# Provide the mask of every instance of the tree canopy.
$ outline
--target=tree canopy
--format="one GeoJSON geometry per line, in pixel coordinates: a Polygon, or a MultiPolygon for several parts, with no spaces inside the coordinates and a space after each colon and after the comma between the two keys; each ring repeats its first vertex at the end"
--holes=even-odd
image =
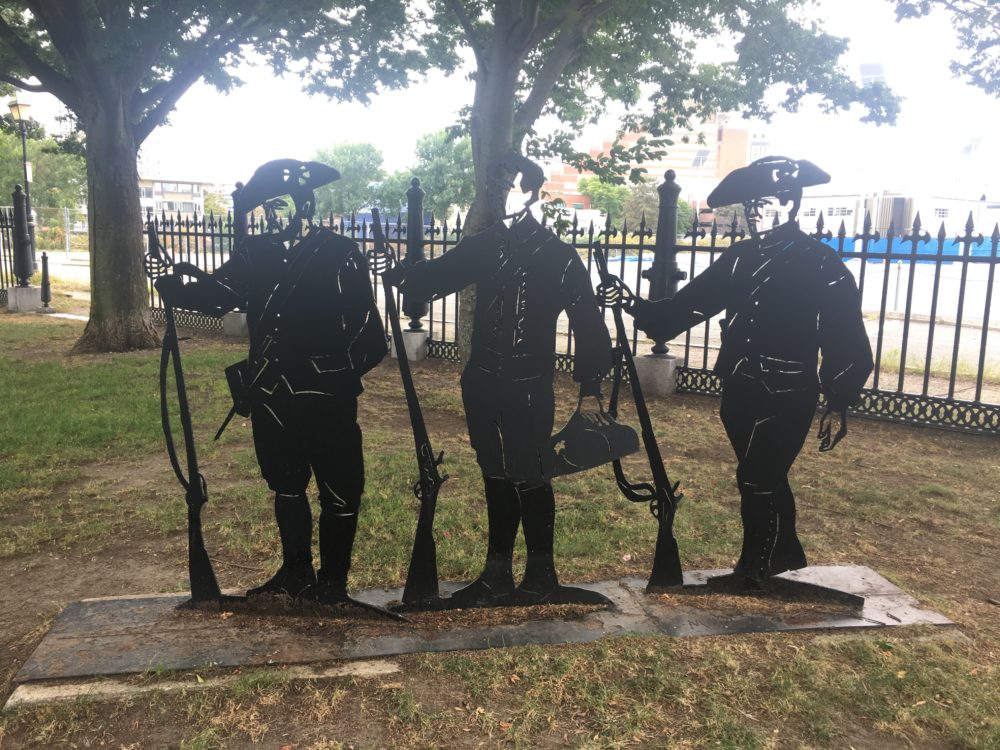
{"type": "MultiPolygon", "coordinates": [[[[511,148],[538,157],[555,157],[609,181],[640,180],[644,171],[631,165],[659,155],[680,135],[722,110],[766,118],[776,109],[796,110],[812,95],[830,113],[860,104],[864,121],[894,122],[899,100],[882,84],[861,86],[838,63],[848,41],[825,33],[809,17],[805,0],[494,0],[431,0],[426,50],[429,64],[453,69],[464,51],[474,58],[475,95],[463,118],[471,139],[476,181],[476,195],[465,229],[480,231],[502,215],[505,195],[491,169],[511,148]],[[617,141],[608,152],[595,156],[575,150],[573,142],[582,125],[600,120],[612,104],[622,107],[618,133],[645,133],[633,142],[617,141]],[[559,123],[555,132],[544,134],[538,123],[544,115],[559,123]],[[714,42],[720,51],[715,59],[702,59],[700,52],[714,42]]],[[[463,295],[462,318],[470,318],[474,292],[463,295]]],[[[468,349],[468,331],[460,331],[459,349],[468,349]]]]}
{"type": "Polygon", "coordinates": [[[994,96],[1000,97],[1000,5],[994,0],[896,0],[897,20],[922,17],[937,9],[948,11],[952,16],[960,48],[969,51],[965,58],[953,61],[952,70],[958,76],[994,96]]]}
{"type": "Polygon", "coordinates": [[[239,83],[232,70],[249,56],[265,61],[278,73],[292,69],[306,79],[308,91],[364,102],[381,87],[403,85],[426,69],[455,70],[471,55],[476,93],[462,120],[470,135],[476,183],[467,229],[480,230],[500,216],[503,195],[490,196],[488,168],[510,149],[554,156],[610,180],[642,177],[629,166],[671,145],[671,136],[724,109],[766,118],[775,108],[796,109],[813,93],[828,112],[861,104],[866,121],[892,122],[899,103],[883,85],[860,86],[837,63],[848,42],[824,33],[808,19],[805,0],[434,0],[422,5],[396,0],[357,3],[322,1],[223,0],[208,4],[186,0],[158,3],[100,0],[55,3],[38,0],[0,0],[0,81],[26,91],[51,91],[74,112],[86,136],[93,258],[91,319],[80,348],[117,349],[149,345],[153,340],[144,285],[135,166],[135,151],[195,81],[202,79],[224,91],[239,83]],[[612,102],[624,107],[619,129],[649,134],[596,157],[577,152],[571,143],[582,124],[600,119],[612,102]],[[722,51],[714,61],[699,59],[699,48],[714,40],[722,51]],[[554,133],[540,136],[539,118],[550,115],[561,124],[554,133]]]}
{"type": "Polygon", "coordinates": [[[446,130],[442,130],[424,135],[417,140],[415,151],[416,160],[413,166],[391,175],[380,187],[378,192],[385,205],[393,209],[406,204],[406,192],[409,188],[413,177],[419,178],[424,193],[424,211],[433,213],[438,220],[449,218],[448,213],[451,209],[466,210],[472,203],[475,193],[475,185],[471,141],[468,135],[457,135],[446,130]]]}
{"type": "Polygon", "coordinates": [[[332,212],[339,216],[375,205],[377,185],[385,178],[382,151],[370,143],[345,143],[337,144],[328,149],[318,151],[313,158],[317,161],[335,168],[342,174],[340,179],[316,190],[317,215],[324,216],[332,212]]]}
{"type": "MultiPolygon", "coordinates": [[[[32,166],[31,200],[33,209],[48,208],[76,208],[86,196],[86,176],[84,160],[79,156],[63,153],[55,140],[42,137],[27,140],[28,159],[32,166]]],[[[24,183],[21,137],[19,133],[0,132],[0,205],[9,205],[14,185],[24,183]]]]}
{"type": "Polygon", "coordinates": [[[578,181],[578,191],[589,199],[591,208],[598,210],[614,221],[620,221],[623,214],[623,208],[630,191],[627,187],[606,182],[594,176],[583,176],[578,181]]]}
{"type": "Polygon", "coordinates": [[[671,146],[671,135],[689,129],[719,111],[738,111],[766,119],[777,107],[795,111],[812,94],[828,112],[843,110],[857,103],[865,109],[862,120],[892,122],[898,110],[898,101],[884,85],[861,86],[837,64],[848,42],[824,33],[808,19],[801,0],[688,0],[684,2],[612,2],[596,0],[553,2],[438,0],[432,3],[433,43],[428,48],[431,59],[453,67],[458,49],[470,50],[475,60],[476,99],[466,114],[478,170],[497,156],[496,149],[525,147],[531,154],[556,157],[609,180],[639,179],[641,173],[629,174],[629,166],[671,146]],[[600,119],[612,102],[623,106],[620,130],[648,133],[633,145],[616,144],[608,153],[594,156],[576,151],[572,142],[581,125],[600,119]],[[720,52],[717,61],[699,60],[697,44],[712,39],[732,52],[720,52]],[[560,124],[555,133],[539,137],[538,120],[549,114],[560,124]]]}
{"type": "Polygon", "coordinates": [[[189,0],[155,3],[114,0],[76,0],[72,2],[48,2],[44,0],[0,0],[0,85],[53,94],[72,111],[86,137],[92,288],[91,319],[77,348],[84,350],[118,350],[149,346],[157,341],[151,324],[142,263],[143,251],[136,163],[138,146],[165,120],[186,90],[200,78],[224,92],[241,83],[233,72],[238,63],[251,57],[269,64],[276,74],[291,70],[306,78],[313,89],[344,99],[366,100],[382,86],[404,85],[424,64],[425,48],[415,36],[418,10],[402,0],[356,3],[327,0],[218,0],[210,4],[189,0]]]}

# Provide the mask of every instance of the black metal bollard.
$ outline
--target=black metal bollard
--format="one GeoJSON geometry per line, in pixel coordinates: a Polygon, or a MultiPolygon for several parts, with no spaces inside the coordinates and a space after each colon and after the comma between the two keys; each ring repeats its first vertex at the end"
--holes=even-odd
{"type": "MultiPolygon", "coordinates": [[[[420,186],[419,178],[412,178],[411,187],[406,191],[407,201],[407,230],[406,253],[402,262],[406,265],[411,265],[424,260],[423,200],[425,192],[420,186]]],[[[423,331],[422,317],[428,314],[429,307],[427,300],[413,299],[404,296],[402,300],[402,311],[410,320],[408,327],[411,331],[423,331]]]]}
{"type": "MultiPolygon", "coordinates": [[[[233,243],[236,245],[248,234],[248,215],[242,212],[238,212],[232,218],[233,243]]],[[[234,210],[237,203],[237,199],[244,186],[242,182],[235,183],[235,189],[231,194],[234,206],[234,210]]]]}
{"type": "Polygon", "coordinates": [[[51,312],[50,304],[52,299],[51,294],[51,288],[47,253],[43,251],[41,257],[41,299],[43,307],[43,312],[51,312]]]}
{"type": "Polygon", "coordinates": [[[14,208],[14,258],[13,269],[19,287],[28,287],[34,271],[26,209],[26,197],[21,185],[16,185],[12,195],[14,208]]]}
{"type": "MultiPolygon", "coordinates": [[[[676,175],[675,170],[666,170],[664,182],[658,186],[659,202],[658,218],[654,251],[654,259],[651,267],[642,273],[642,277],[650,281],[649,299],[653,301],[671,297],[676,293],[678,281],[686,279],[688,275],[678,267],[676,259],[677,255],[676,239],[677,235],[677,203],[681,188],[675,181],[676,175]]],[[[652,350],[653,354],[664,355],[669,351],[665,341],[655,340],[652,350]]]]}

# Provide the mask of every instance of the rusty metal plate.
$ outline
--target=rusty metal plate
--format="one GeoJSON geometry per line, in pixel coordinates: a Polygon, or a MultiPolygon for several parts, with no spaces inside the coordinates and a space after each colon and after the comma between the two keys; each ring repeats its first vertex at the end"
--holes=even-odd
{"type": "MultiPolygon", "coordinates": [[[[477,622],[472,612],[454,611],[413,615],[414,621],[401,623],[364,616],[335,617],[315,613],[265,617],[236,611],[178,609],[188,598],[183,595],[159,595],[86,600],[69,604],[16,676],[15,682],[202,668],[304,663],[417,653],[493,648],[537,644],[579,643],[628,634],[663,634],[677,637],[795,630],[888,627],[909,624],[951,625],[950,620],[928,609],[869,568],[858,566],[817,566],[782,575],[784,579],[810,584],[812,592],[825,588],[859,597],[860,605],[846,605],[838,597],[785,598],[770,612],[766,596],[746,599],[709,593],[704,581],[727,570],[685,572],[685,586],[661,595],[644,593],[645,581],[633,578],[584,585],[612,599],[613,609],[578,612],[568,619],[560,608],[548,608],[543,619],[522,612],[523,621],[504,615],[487,623],[477,622]]],[[[400,600],[401,590],[372,589],[359,594],[359,598],[381,606],[400,600]]]]}

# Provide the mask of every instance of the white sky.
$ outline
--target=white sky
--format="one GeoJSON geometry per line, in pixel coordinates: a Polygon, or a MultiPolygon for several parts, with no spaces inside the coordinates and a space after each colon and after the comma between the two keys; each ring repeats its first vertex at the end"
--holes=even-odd
{"type": "MultiPolygon", "coordinates": [[[[888,84],[905,99],[896,127],[861,125],[857,111],[837,116],[823,115],[812,105],[795,114],[780,113],[766,129],[773,153],[812,160],[834,175],[830,192],[872,192],[885,189],[936,195],[1000,198],[1000,101],[954,79],[947,65],[954,53],[955,34],[946,15],[896,24],[891,4],[877,0],[820,0],[811,16],[829,32],[852,39],[844,64],[855,75],[863,62],[882,62],[888,84]]],[[[471,102],[473,87],[464,72],[447,78],[437,73],[407,90],[382,94],[369,108],[303,95],[295,79],[275,79],[265,67],[240,71],[247,84],[225,97],[204,84],[196,84],[181,100],[169,123],[157,129],[143,147],[144,172],[170,179],[187,179],[229,183],[247,179],[257,165],[281,157],[308,159],[318,150],[343,141],[370,141],[381,149],[389,172],[410,165],[416,138],[454,123],[459,109],[471,102]]],[[[49,96],[30,95],[34,115],[45,122],[59,107],[49,96]]],[[[612,125],[584,130],[578,145],[588,149],[612,132],[612,125]]]]}

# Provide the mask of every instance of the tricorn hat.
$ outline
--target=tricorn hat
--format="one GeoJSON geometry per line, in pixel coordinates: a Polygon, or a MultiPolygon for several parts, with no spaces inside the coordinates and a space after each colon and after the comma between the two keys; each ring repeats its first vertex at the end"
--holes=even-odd
{"type": "Polygon", "coordinates": [[[711,193],[706,200],[710,208],[743,203],[766,197],[776,197],[783,203],[787,200],[795,198],[802,188],[830,182],[830,175],[811,162],[804,160],[795,161],[782,156],[767,156],[729,173],[711,193]]]}
{"type": "Polygon", "coordinates": [[[313,189],[340,179],[341,175],[336,169],[318,162],[304,162],[293,159],[278,159],[266,163],[259,167],[237,195],[234,202],[234,212],[238,215],[246,213],[268,200],[290,194],[299,210],[306,202],[313,203],[313,189]]]}

